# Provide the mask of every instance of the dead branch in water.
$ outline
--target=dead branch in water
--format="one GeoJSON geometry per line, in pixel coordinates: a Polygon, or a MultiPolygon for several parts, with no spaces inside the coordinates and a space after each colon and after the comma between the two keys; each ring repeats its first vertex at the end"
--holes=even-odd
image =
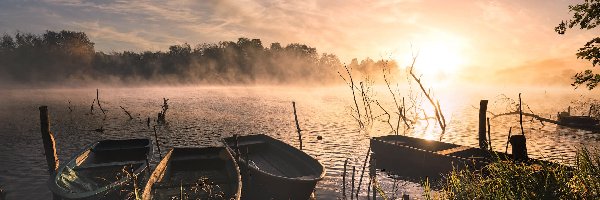
{"type": "Polygon", "coordinates": [[[441,108],[439,104],[439,100],[434,101],[433,97],[432,99],[431,91],[426,91],[419,78],[415,75],[413,71],[417,56],[413,56],[413,61],[409,69],[409,72],[412,77],[419,86],[422,92],[429,101],[434,109],[435,111],[435,116],[442,130],[442,132],[445,132],[446,124],[445,119],[442,113],[441,108]]]}
{"type": "MultiPolygon", "coordinates": [[[[407,119],[404,111],[405,109],[404,100],[404,96],[402,99],[402,106],[400,106],[396,97],[396,95],[391,88],[390,83],[385,73],[386,69],[385,67],[383,70],[384,71],[383,75],[384,79],[384,81],[386,84],[389,91],[392,95],[393,101],[394,99],[395,106],[397,110],[398,118],[395,131],[397,136],[398,134],[400,124],[400,120],[402,120],[407,128],[410,128],[410,126],[407,119]]],[[[399,96],[401,95],[399,94],[398,94],[399,96]]]]}
{"type": "MultiPolygon", "coordinates": [[[[525,116],[531,117],[541,122],[546,122],[551,123],[558,124],[558,121],[542,117],[538,115],[531,113],[529,113],[523,112],[522,115],[525,116]]],[[[492,114],[492,119],[503,116],[512,115],[519,115],[519,111],[515,111],[504,113],[499,114],[495,114],[491,112],[488,111],[488,113],[492,114]]]]}
{"type": "Polygon", "coordinates": [[[360,128],[364,128],[364,123],[363,123],[359,107],[356,99],[355,88],[356,87],[352,77],[352,75],[349,68],[345,65],[344,67],[348,75],[349,79],[349,81],[338,71],[339,76],[343,79],[345,83],[349,86],[352,91],[353,98],[355,106],[356,109],[352,108],[355,112],[356,111],[357,116],[353,117],[358,121],[360,128]]]}
{"type": "Polygon", "coordinates": [[[129,116],[130,120],[133,119],[132,114],[131,116],[130,112],[127,111],[124,107],[120,106],[120,107],[125,113],[126,114],[129,116]]]}
{"type": "Polygon", "coordinates": [[[104,116],[106,119],[106,115],[105,111],[102,107],[100,103],[99,96],[99,89],[97,89],[97,91],[96,102],[100,109],[104,115],[104,116]]]}
{"type": "Polygon", "coordinates": [[[157,122],[158,123],[165,123],[166,121],[166,114],[169,107],[168,102],[169,99],[163,98],[163,105],[161,107],[162,111],[158,113],[157,122]]]}

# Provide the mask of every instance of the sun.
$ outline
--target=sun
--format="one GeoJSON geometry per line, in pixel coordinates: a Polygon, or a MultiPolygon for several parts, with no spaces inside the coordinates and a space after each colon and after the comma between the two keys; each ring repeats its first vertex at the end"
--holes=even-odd
{"type": "Polygon", "coordinates": [[[449,43],[439,42],[424,45],[419,52],[417,59],[415,63],[415,70],[422,73],[427,76],[447,76],[452,75],[457,72],[462,64],[464,63],[463,58],[460,54],[458,48],[449,43]]]}
{"type": "Polygon", "coordinates": [[[436,34],[421,38],[418,42],[413,44],[411,51],[413,51],[408,53],[409,56],[404,56],[401,58],[395,59],[405,66],[410,66],[412,61],[412,56],[416,56],[417,58],[413,68],[417,74],[429,79],[442,80],[450,78],[456,75],[467,62],[462,52],[466,43],[458,37],[445,34],[436,34]]]}

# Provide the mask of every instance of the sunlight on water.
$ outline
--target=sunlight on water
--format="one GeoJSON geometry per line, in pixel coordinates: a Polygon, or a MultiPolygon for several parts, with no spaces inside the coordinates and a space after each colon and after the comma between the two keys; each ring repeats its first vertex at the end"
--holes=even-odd
{"type": "MultiPolygon", "coordinates": [[[[63,163],[83,146],[97,140],[106,139],[143,137],[153,138],[152,128],[146,125],[147,116],[155,119],[164,98],[169,98],[168,124],[156,127],[163,155],[170,147],[208,146],[220,145],[220,139],[235,134],[248,134],[265,133],[296,147],[299,145],[291,102],[296,101],[300,126],[303,131],[304,151],[320,160],[327,169],[326,178],[317,184],[317,195],[324,198],[341,194],[341,184],[344,162],[348,158],[348,168],[362,169],[370,137],[390,134],[389,125],[377,121],[369,131],[359,131],[357,123],[351,116],[352,95],[347,87],[319,88],[281,87],[189,87],[179,88],[164,87],[160,88],[100,88],[100,100],[107,113],[106,120],[96,106],[92,115],[89,108],[96,97],[95,89],[9,90],[0,91],[0,119],[2,123],[0,130],[0,184],[8,193],[9,199],[46,199],[49,194],[46,184],[47,176],[39,130],[39,105],[48,105],[51,116],[51,126],[56,138],[59,157],[63,163]],[[135,119],[129,120],[120,106],[131,112],[135,119]],[[105,129],[104,133],[94,132],[100,127],[105,129]]],[[[441,106],[448,126],[444,135],[435,120],[417,122],[412,130],[399,132],[410,136],[459,144],[478,147],[477,132],[479,99],[490,99],[489,111],[497,113],[505,111],[505,106],[497,99],[498,93],[463,90],[444,90],[439,93],[441,106]]],[[[528,148],[532,157],[562,162],[571,162],[577,148],[582,145],[598,147],[600,137],[596,134],[534,122],[528,120],[524,123],[528,148]]],[[[567,107],[574,96],[567,92],[546,93],[533,91],[525,93],[524,100],[537,115],[550,116],[567,107]]],[[[509,128],[513,127],[514,132],[518,126],[518,116],[505,116],[491,119],[492,147],[497,151],[504,151],[509,128]]],[[[417,184],[405,182],[398,183],[382,174],[382,186],[390,191],[394,188],[399,191],[419,196],[420,190],[417,184]]],[[[429,102],[422,102],[427,113],[433,113],[429,102]]],[[[517,93],[507,93],[512,99],[516,98],[517,93]]],[[[153,157],[154,163],[159,159],[156,153],[153,157]]],[[[383,91],[377,97],[385,98],[383,91]]],[[[366,184],[368,180],[363,180],[362,185],[366,184]]],[[[366,195],[365,189],[360,195],[366,195]]]]}

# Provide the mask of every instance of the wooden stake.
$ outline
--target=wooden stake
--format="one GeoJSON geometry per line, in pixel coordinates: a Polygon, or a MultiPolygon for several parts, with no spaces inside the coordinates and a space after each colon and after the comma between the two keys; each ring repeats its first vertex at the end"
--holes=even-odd
{"type": "Polygon", "coordinates": [[[47,163],[48,171],[51,175],[55,173],[59,165],[59,160],[56,151],[55,140],[53,134],[50,130],[50,126],[49,117],[47,106],[39,106],[40,114],[40,125],[42,138],[44,147],[44,151],[47,163]]]}
{"type": "Polygon", "coordinates": [[[155,140],[157,147],[159,155],[159,157],[162,161],[162,156],[159,142],[156,129],[156,126],[153,126],[154,132],[155,140]]]}
{"type": "Polygon", "coordinates": [[[302,141],[301,128],[300,130],[297,114],[295,104],[295,102],[292,102],[294,114],[295,121],[298,134],[300,149],[300,150],[304,149],[302,148],[303,144],[302,146],[302,141]]]}
{"type": "Polygon", "coordinates": [[[488,100],[482,100],[480,101],[479,120],[479,143],[480,149],[487,149],[486,129],[486,116],[488,100]]]}
{"type": "Polygon", "coordinates": [[[505,149],[505,153],[507,153],[507,151],[510,140],[512,130],[512,126],[511,128],[510,126],[509,131],[508,137],[505,149]]]}
{"type": "Polygon", "coordinates": [[[524,135],[523,122],[523,117],[522,106],[521,93],[519,93],[519,109],[520,125],[522,135],[524,135]]]}
{"type": "Polygon", "coordinates": [[[351,199],[353,199],[354,195],[354,190],[355,174],[355,166],[353,166],[352,172],[351,187],[351,195],[350,193],[351,199]]]}
{"type": "Polygon", "coordinates": [[[487,118],[487,130],[488,140],[489,150],[491,151],[493,150],[492,146],[491,133],[490,122],[490,118],[487,118]]]}
{"type": "Polygon", "coordinates": [[[357,199],[358,199],[358,193],[360,192],[361,188],[362,181],[366,166],[370,153],[370,146],[367,151],[363,165],[363,166],[360,178],[359,177],[359,182],[356,195],[357,199]]]}
{"type": "Polygon", "coordinates": [[[346,192],[346,171],[348,159],[346,159],[344,163],[344,168],[342,176],[342,192],[344,199],[346,199],[346,195],[345,190],[346,192]]]}

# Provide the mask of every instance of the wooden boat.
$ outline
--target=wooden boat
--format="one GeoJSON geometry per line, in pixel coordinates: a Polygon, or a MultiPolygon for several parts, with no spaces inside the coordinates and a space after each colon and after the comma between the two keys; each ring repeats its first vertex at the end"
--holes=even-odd
{"type": "Polygon", "coordinates": [[[224,143],[235,152],[242,176],[244,186],[242,195],[246,199],[308,199],[313,192],[317,182],[321,180],[325,174],[325,170],[323,166],[320,162],[303,152],[283,142],[266,135],[261,135],[236,136],[224,139],[224,143]]]}
{"type": "Polygon", "coordinates": [[[566,112],[562,112],[557,115],[558,119],[557,124],[560,125],[568,127],[576,128],[585,130],[596,131],[596,132],[600,130],[600,122],[598,119],[588,116],[573,116],[569,114],[571,113],[566,112]]]}
{"type": "Polygon", "coordinates": [[[389,135],[387,136],[377,137],[371,138],[370,143],[376,162],[376,168],[384,170],[392,173],[408,180],[421,181],[427,177],[432,181],[441,180],[443,174],[448,174],[454,169],[463,169],[467,168],[474,169],[479,169],[497,159],[506,160],[511,159],[511,155],[499,152],[491,152],[487,150],[454,144],[398,135],[389,135]]]}
{"type": "Polygon", "coordinates": [[[175,148],[168,152],[155,169],[148,181],[143,192],[142,199],[146,200],[157,199],[177,199],[182,197],[186,199],[240,199],[242,186],[240,173],[237,165],[229,150],[224,147],[209,147],[205,148],[175,148]]]}
{"type": "Polygon", "coordinates": [[[97,199],[101,198],[116,199],[123,199],[134,194],[135,187],[143,183],[147,174],[147,158],[151,150],[151,142],[147,139],[129,139],[125,140],[104,140],[92,143],[84,148],[69,161],[58,169],[55,175],[51,176],[49,183],[49,187],[53,194],[64,199],[97,199]]]}

